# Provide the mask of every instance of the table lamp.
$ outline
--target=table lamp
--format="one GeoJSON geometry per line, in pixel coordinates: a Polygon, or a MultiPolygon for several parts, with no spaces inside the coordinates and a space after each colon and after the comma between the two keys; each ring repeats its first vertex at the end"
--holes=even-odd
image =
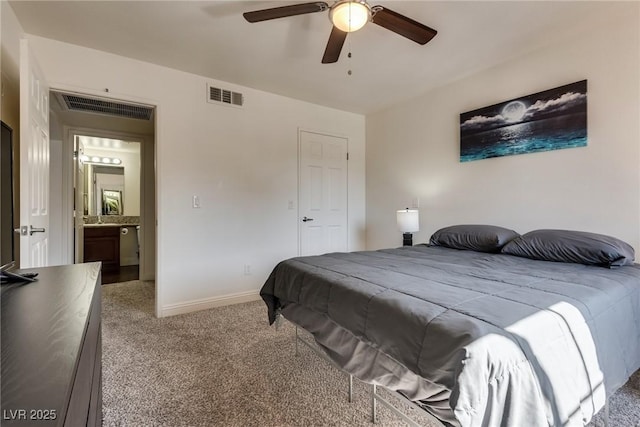
{"type": "Polygon", "coordinates": [[[406,208],[406,209],[397,211],[397,222],[398,228],[403,234],[403,246],[412,246],[412,233],[419,231],[419,212],[417,209],[413,209],[406,208]]]}

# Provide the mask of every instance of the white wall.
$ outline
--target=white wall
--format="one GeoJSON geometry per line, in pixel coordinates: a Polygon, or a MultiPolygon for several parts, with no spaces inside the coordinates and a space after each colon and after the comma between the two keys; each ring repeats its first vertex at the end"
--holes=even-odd
{"type": "Polygon", "coordinates": [[[19,40],[23,33],[23,30],[12,9],[6,1],[0,1],[0,31],[1,51],[0,72],[2,88],[0,92],[1,97],[0,110],[0,118],[12,128],[14,132],[14,138],[17,138],[16,133],[19,129],[19,40]]]}
{"type": "Polygon", "coordinates": [[[29,35],[36,56],[52,88],[104,95],[117,98],[157,105],[156,151],[158,231],[157,288],[161,315],[214,304],[221,297],[256,292],[277,262],[297,254],[298,225],[297,210],[288,210],[288,200],[297,200],[297,143],[298,128],[323,131],[348,137],[350,154],[349,171],[349,250],[364,249],[365,201],[364,196],[365,130],[364,117],[206,78],[98,51],[29,35]],[[206,103],[206,82],[244,93],[247,102],[242,109],[206,103]],[[202,208],[193,210],[191,204],[193,194],[200,196],[202,208]],[[252,275],[244,275],[244,264],[251,265],[252,275]]]}
{"type": "Polygon", "coordinates": [[[575,229],[614,235],[632,244],[640,255],[640,83],[639,2],[629,2],[625,16],[609,16],[606,23],[595,31],[533,53],[432,91],[413,100],[367,117],[366,131],[367,145],[367,247],[371,249],[401,245],[401,235],[396,229],[395,210],[411,205],[414,198],[420,198],[421,227],[413,242],[426,242],[435,229],[457,223],[487,223],[510,227],[522,233],[539,228],[558,228],[575,229]],[[482,107],[584,79],[588,80],[588,147],[489,159],[463,163],[459,163],[459,114],[482,107]]]}

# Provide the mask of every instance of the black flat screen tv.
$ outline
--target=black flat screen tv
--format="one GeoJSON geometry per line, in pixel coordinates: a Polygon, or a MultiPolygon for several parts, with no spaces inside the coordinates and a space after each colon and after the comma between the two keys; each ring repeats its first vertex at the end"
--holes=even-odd
{"type": "Polygon", "coordinates": [[[0,265],[4,265],[14,261],[14,220],[13,216],[14,206],[13,175],[13,132],[11,128],[3,122],[0,122],[1,126],[0,161],[0,265]]]}

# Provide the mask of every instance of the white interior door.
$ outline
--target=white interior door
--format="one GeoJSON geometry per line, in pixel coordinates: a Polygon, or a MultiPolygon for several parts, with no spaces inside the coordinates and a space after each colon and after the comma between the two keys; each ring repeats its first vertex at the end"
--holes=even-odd
{"type": "Polygon", "coordinates": [[[348,251],[347,208],[347,139],[323,134],[300,131],[299,188],[300,254],[304,256],[343,251],[348,251]]]}
{"type": "Polygon", "coordinates": [[[20,48],[20,205],[20,268],[27,268],[44,266],[48,265],[49,205],[49,88],[28,45],[28,41],[23,39],[20,48]]]}

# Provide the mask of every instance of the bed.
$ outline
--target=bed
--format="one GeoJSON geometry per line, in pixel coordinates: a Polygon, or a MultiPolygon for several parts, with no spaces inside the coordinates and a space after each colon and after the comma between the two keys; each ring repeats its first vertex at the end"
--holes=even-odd
{"type": "Polygon", "coordinates": [[[405,396],[447,426],[584,426],[605,404],[606,398],[626,382],[640,366],[640,266],[632,263],[633,254],[621,263],[606,266],[542,260],[474,248],[466,250],[434,244],[432,235],[432,244],[364,252],[336,253],[285,260],[276,266],[261,291],[272,324],[280,314],[309,332],[337,366],[365,382],[384,386],[405,396]]]}

